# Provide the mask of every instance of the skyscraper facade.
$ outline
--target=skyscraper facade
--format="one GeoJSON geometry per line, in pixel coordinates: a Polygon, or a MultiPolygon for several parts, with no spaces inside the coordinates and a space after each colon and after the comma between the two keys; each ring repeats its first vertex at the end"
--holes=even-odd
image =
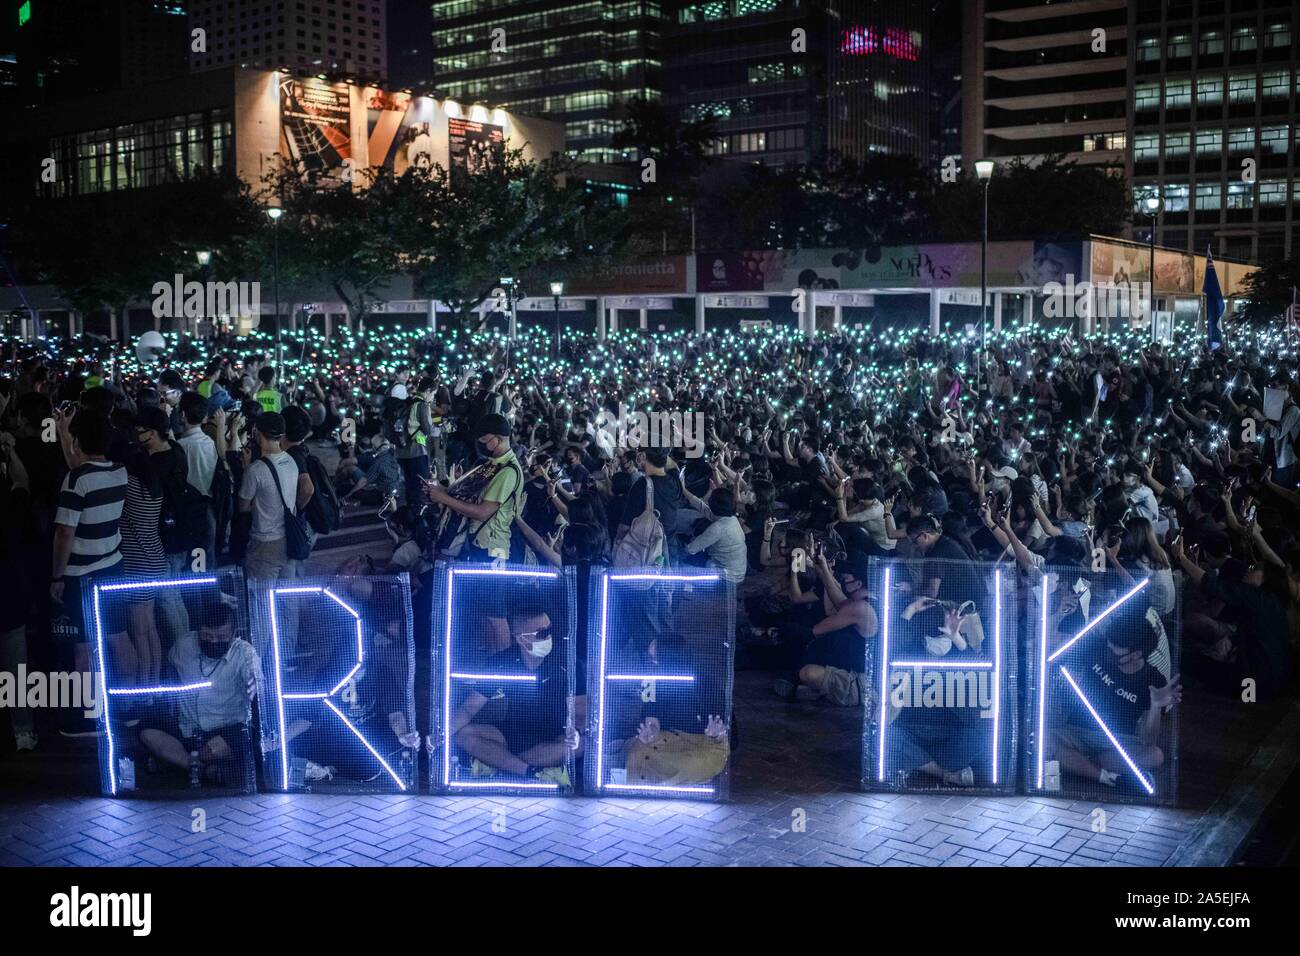
{"type": "Polygon", "coordinates": [[[611,145],[622,103],[634,97],[658,97],[660,90],[660,32],[663,21],[661,3],[638,0],[441,0],[433,3],[434,33],[433,83],[440,94],[469,105],[481,101],[516,112],[553,118],[564,122],[568,153],[589,163],[615,162],[623,158],[611,145]]]}

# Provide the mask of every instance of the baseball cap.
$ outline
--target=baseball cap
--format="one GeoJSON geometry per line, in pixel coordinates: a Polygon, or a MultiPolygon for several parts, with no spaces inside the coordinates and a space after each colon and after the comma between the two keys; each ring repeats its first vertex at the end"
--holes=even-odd
{"type": "Polygon", "coordinates": [[[255,426],[260,434],[267,439],[277,439],[285,437],[286,425],[283,415],[273,412],[265,412],[256,419],[255,426]]]}
{"type": "Polygon", "coordinates": [[[479,420],[478,437],[493,435],[509,437],[511,433],[511,428],[506,418],[502,415],[493,413],[485,415],[479,420]]]}

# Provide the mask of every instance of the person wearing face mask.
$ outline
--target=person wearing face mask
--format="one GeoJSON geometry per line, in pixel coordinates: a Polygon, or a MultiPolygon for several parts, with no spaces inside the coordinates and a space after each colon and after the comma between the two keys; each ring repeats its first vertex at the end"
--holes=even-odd
{"type": "Polygon", "coordinates": [[[507,616],[513,642],[508,648],[486,657],[482,673],[524,678],[496,680],[488,677],[477,682],[454,710],[450,728],[456,746],[470,758],[472,776],[491,776],[497,773],[570,785],[567,765],[570,755],[579,750],[582,741],[575,727],[577,701],[570,702],[568,665],[562,647],[557,654],[557,639],[548,613],[538,605],[523,602],[507,616]]]}
{"type": "Polygon", "coordinates": [[[437,483],[425,484],[428,500],[443,508],[436,547],[439,554],[470,562],[504,561],[509,559],[511,547],[511,530],[515,515],[519,513],[525,481],[522,469],[510,445],[510,425],[500,414],[488,414],[480,418],[478,447],[485,459],[447,488],[437,483]]]}
{"type": "Polygon", "coordinates": [[[198,630],[180,636],[167,656],[173,672],[167,683],[208,685],[196,690],[167,699],[175,710],[144,720],[139,741],[153,757],[170,768],[190,770],[193,778],[228,786],[251,786],[252,759],[249,729],[252,704],[258,694],[262,671],[258,654],[248,641],[235,635],[234,607],[221,598],[213,597],[204,602],[197,612],[198,630]]]}
{"type": "Polygon", "coordinates": [[[1122,481],[1124,497],[1130,508],[1140,516],[1151,522],[1157,522],[1160,518],[1158,503],[1153,490],[1145,484],[1142,466],[1137,461],[1130,461],[1124,466],[1122,481]]]}
{"type": "Polygon", "coordinates": [[[396,450],[388,441],[380,429],[375,428],[363,438],[369,448],[354,459],[340,462],[336,478],[340,491],[340,503],[345,504],[364,497],[378,502],[395,493],[402,483],[401,469],[396,450]]]}

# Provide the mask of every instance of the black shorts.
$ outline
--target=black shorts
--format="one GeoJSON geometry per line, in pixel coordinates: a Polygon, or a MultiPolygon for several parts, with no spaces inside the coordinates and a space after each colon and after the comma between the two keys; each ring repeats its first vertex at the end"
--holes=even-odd
{"type": "MultiPolygon", "coordinates": [[[[93,583],[120,576],[122,569],[120,564],[110,569],[91,575],[65,576],[62,603],[52,603],[51,611],[52,621],[51,631],[54,642],[65,646],[86,643],[95,644],[96,638],[92,600],[93,583]]],[[[100,596],[100,631],[105,636],[126,632],[125,607],[125,591],[100,596]]]]}

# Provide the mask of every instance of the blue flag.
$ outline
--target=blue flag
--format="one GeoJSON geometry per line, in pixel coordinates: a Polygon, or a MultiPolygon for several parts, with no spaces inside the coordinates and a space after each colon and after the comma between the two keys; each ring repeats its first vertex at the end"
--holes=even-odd
{"type": "Polygon", "coordinates": [[[1205,297],[1207,313],[1207,330],[1208,344],[1212,351],[1222,346],[1222,335],[1219,323],[1225,308],[1225,303],[1215,269],[1211,252],[1207,246],[1207,262],[1203,285],[1203,293],[1205,297]]]}

